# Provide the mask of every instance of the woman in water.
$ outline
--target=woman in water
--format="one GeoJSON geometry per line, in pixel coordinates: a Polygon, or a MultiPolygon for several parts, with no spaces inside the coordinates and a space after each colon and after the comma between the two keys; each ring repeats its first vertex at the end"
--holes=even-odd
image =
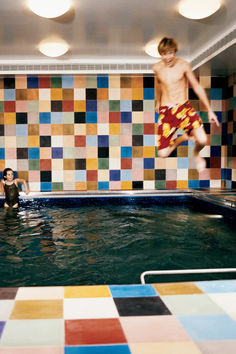
{"type": "Polygon", "coordinates": [[[23,183],[25,188],[25,193],[28,194],[29,190],[25,180],[17,178],[15,180],[14,177],[13,170],[10,168],[5,168],[3,172],[3,180],[2,178],[0,185],[2,194],[3,193],[5,193],[5,196],[4,207],[8,207],[17,208],[18,206],[19,200],[18,183],[23,183]]]}

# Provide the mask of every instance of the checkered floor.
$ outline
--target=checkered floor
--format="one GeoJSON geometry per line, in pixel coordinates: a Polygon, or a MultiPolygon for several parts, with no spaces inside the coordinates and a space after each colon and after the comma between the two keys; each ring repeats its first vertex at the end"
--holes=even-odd
{"type": "Polygon", "coordinates": [[[137,285],[46,287],[12,288],[0,288],[0,354],[6,354],[103,354],[157,354],[195,354],[199,353],[228,354],[236,354],[236,280],[212,281],[180,283],[137,285]]]}

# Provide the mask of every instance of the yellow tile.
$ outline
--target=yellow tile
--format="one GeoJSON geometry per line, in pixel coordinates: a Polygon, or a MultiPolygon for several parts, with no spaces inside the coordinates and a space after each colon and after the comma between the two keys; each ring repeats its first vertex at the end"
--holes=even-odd
{"type": "Polygon", "coordinates": [[[10,317],[11,320],[24,319],[50,319],[63,318],[63,300],[16,300],[13,310],[10,317]]]}
{"type": "Polygon", "coordinates": [[[28,136],[28,147],[38,147],[40,146],[39,137],[40,136],[28,136]]]}
{"type": "Polygon", "coordinates": [[[39,112],[51,112],[51,101],[39,101],[39,112]]]}
{"type": "Polygon", "coordinates": [[[182,189],[187,189],[188,187],[188,181],[183,180],[179,180],[178,182],[177,180],[177,188],[182,189]]]}
{"type": "Polygon", "coordinates": [[[52,88],[51,91],[51,100],[62,100],[62,89],[60,88],[52,88]]]}
{"type": "Polygon", "coordinates": [[[155,156],[155,147],[153,146],[144,146],[143,149],[143,156],[146,158],[154,158],[155,156]]]}
{"type": "Polygon", "coordinates": [[[69,286],[64,287],[64,298],[86,298],[105,297],[111,297],[110,291],[108,286],[104,285],[97,285],[93,286],[69,286]]]}
{"type": "Polygon", "coordinates": [[[87,158],[86,162],[86,166],[87,170],[97,170],[98,166],[98,159],[94,158],[95,159],[89,158],[87,158]]]}
{"type": "Polygon", "coordinates": [[[130,181],[121,181],[121,189],[124,190],[131,190],[132,188],[132,182],[130,181]]]}
{"type": "Polygon", "coordinates": [[[75,124],[74,127],[74,134],[77,135],[86,135],[86,124],[75,124]]]}
{"type": "Polygon", "coordinates": [[[169,341],[171,342],[141,343],[137,343],[129,344],[132,354],[147,354],[145,353],[152,354],[191,354],[201,354],[201,352],[195,344],[194,342],[188,341],[180,342],[182,341],[172,341],[174,342],[169,341]]]}
{"type": "Polygon", "coordinates": [[[16,124],[16,113],[4,113],[4,124],[16,124]]]}
{"type": "Polygon", "coordinates": [[[194,283],[190,282],[186,283],[166,283],[156,284],[152,284],[155,289],[157,290],[160,295],[175,295],[194,294],[202,294],[203,292],[202,290],[197,287],[194,283]]]}
{"type": "Polygon", "coordinates": [[[86,182],[75,182],[75,190],[81,191],[82,190],[87,190],[87,187],[86,182]]]}
{"type": "Polygon", "coordinates": [[[109,133],[112,135],[119,135],[120,133],[120,123],[112,123],[110,124],[109,125],[109,133]]]}
{"type": "Polygon", "coordinates": [[[143,98],[143,89],[141,88],[133,88],[132,91],[132,99],[135,100],[142,100],[143,98]]]}
{"type": "Polygon", "coordinates": [[[84,100],[75,100],[74,103],[74,111],[77,112],[85,112],[86,110],[86,101],[84,100]]]}

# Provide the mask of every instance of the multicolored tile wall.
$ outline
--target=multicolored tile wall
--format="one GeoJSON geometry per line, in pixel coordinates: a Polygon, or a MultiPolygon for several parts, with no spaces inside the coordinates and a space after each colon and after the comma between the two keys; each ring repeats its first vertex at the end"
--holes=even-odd
{"type": "Polygon", "coordinates": [[[154,111],[154,75],[122,75],[25,76],[4,77],[0,79],[0,171],[9,166],[29,183],[31,191],[88,190],[170,189],[179,188],[215,188],[224,186],[229,188],[233,185],[232,174],[235,182],[235,90],[235,83],[225,90],[226,78],[199,77],[201,84],[205,87],[213,108],[221,123],[219,128],[207,122],[207,113],[190,87],[189,92],[189,100],[201,115],[209,139],[208,144],[202,152],[207,161],[207,169],[199,174],[195,168],[192,156],[193,142],[187,142],[178,147],[168,159],[162,159],[157,156],[155,131],[158,116],[154,111]]]}

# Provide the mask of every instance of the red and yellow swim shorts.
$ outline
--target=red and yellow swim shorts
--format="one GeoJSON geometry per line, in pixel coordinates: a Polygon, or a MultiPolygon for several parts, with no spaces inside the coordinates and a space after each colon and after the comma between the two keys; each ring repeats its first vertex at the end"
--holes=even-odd
{"type": "Polygon", "coordinates": [[[160,106],[160,114],[158,124],[158,128],[157,135],[158,139],[157,146],[159,150],[166,148],[173,145],[173,136],[178,129],[183,129],[189,136],[193,128],[194,129],[204,126],[201,119],[193,108],[188,101],[183,104],[176,105],[172,106],[160,106]]]}

